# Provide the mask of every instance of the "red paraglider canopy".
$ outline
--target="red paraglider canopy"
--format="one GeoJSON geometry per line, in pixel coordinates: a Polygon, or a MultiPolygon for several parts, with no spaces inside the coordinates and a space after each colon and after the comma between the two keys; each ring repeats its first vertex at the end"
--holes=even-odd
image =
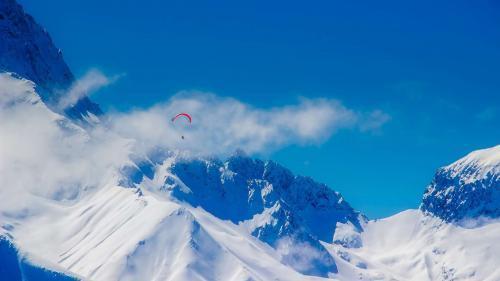
{"type": "Polygon", "coordinates": [[[182,116],[183,116],[188,119],[189,123],[192,123],[192,119],[190,115],[186,113],[180,113],[178,114],[172,118],[172,122],[173,122],[178,118],[182,116]]]}

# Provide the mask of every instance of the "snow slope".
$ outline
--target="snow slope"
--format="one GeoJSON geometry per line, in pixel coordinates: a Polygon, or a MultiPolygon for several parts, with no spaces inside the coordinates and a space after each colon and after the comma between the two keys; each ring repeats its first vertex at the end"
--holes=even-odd
{"type": "Polygon", "coordinates": [[[329,250],[338,254],[343,260],[338,262],[340,274],[348,274],[347,278],[339,276],[340,280],[351,280],[355,278],[361,280],[419,280],[444,280],[493,281],[500,280],[499,258],[500,244],[497,242],[500,236],[500,222],[494,222],[471,228],[466,228],[445,222],[437,218],[423,214],[420,210],[408,210],[385,219],[368,222],[364,227],[364,231],[361,235],[364,247],[352,249],[330,245],[329,250]]]}
{"type": "Polygon", "coordinates": [[[251,236],[243,234],[236,226],[217,219],[203,210],[170,201],[157,199],[154,195],[138,193],[136,189],[128,189],[117,186],[106,186],[94,194],[72,206],[57,206],[52,212],[25,222],[11,233],[17,240],[21,249],[29,249],[30,255],[41,257],[70,271],[93,280],[320,280],[320,278],[306,277],[279,262],[279,257],[274,250],[251,236]]]}

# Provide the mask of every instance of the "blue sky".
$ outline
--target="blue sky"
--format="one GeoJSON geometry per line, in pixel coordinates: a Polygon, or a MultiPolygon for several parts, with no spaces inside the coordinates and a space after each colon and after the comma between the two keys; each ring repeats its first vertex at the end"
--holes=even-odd
{"type": "Polygon", "coordinates": [[[266,108],[297,103],[299,97],[317,98],[322,97],[338,99],[347,107],[361,111],[381,109],[392,117],[379,131],[364,133],[354,130],[342,130],[322,145],[304,146],[290,146],[265,156],[278,161],[298,173],[311,176],[341,192],[352,205],[372,218],[383,217],[405,209],[418,207],[423,191],[437,168],[453,161],[471,151],[500,143],[500,22],[498,1],[340,1],[208,1],[112,0],[108,1],[18,0],[50,32],[57,46],[62,49],[66,60],[78,77],[92,67],[110,74],[127,73],[121,80],[92,96],[104,109],[125,111],[135,107],[147,107],[164,100],[180,90],[193,89],[234,97],[253,106],[266,108]]]}

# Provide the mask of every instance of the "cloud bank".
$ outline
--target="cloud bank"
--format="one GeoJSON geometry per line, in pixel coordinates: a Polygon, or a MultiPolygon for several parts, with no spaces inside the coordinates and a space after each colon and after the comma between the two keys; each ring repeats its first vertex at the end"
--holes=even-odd
{"type": "Polygon", "coordinates": [[[112,114],[110,118],[112,130],[123,136],[134,139],[146,147],[160,146],[167,148],[175,148],[205,154],[225,154],[233,152],[237,149],[242,149],[248,153],[267,153],[281,148],[288,145],[314,145],[323,143],[339,130],[349,128],[364,131],[376,130],[389,120],[389,116],[381,111],[375,111],[368,113],[360,113],[346,107],[337,100],[329,99],[312,99],[302,98],[297,104],[271,108],[257,108],[232,98],[222,97],[210,93],[194,92],[183,92],[174,96],[166,102],[144,110],[135,110],[131,112],[112,114]],[[193,119],[192,125],[179,119],[172,123],[171,118],[180,112],[186,112],[192,115],[193,119]]]}

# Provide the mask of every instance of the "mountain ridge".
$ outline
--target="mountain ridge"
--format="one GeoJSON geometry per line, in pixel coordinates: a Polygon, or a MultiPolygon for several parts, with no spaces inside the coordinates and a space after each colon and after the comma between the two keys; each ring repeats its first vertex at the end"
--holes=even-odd
{"type": "Polygon", "coordinates": [[[38,92],[45,103],[54,110],[65,114],[74,120],[86,122],[90,113],[97,116],[103,115],[101,109],[86,96],[81,97],[75,104],[61,110],[57,107],[61,97],[75,82],[75,78],[63,58],[62,51],[55,46],[48,32],[35,21],[33,17],[26,13],[21,5],[14,0],[1,0],[0,5],[0,47],[0,71],[11,72],[34,82],[38,88],[38,92]]]}

